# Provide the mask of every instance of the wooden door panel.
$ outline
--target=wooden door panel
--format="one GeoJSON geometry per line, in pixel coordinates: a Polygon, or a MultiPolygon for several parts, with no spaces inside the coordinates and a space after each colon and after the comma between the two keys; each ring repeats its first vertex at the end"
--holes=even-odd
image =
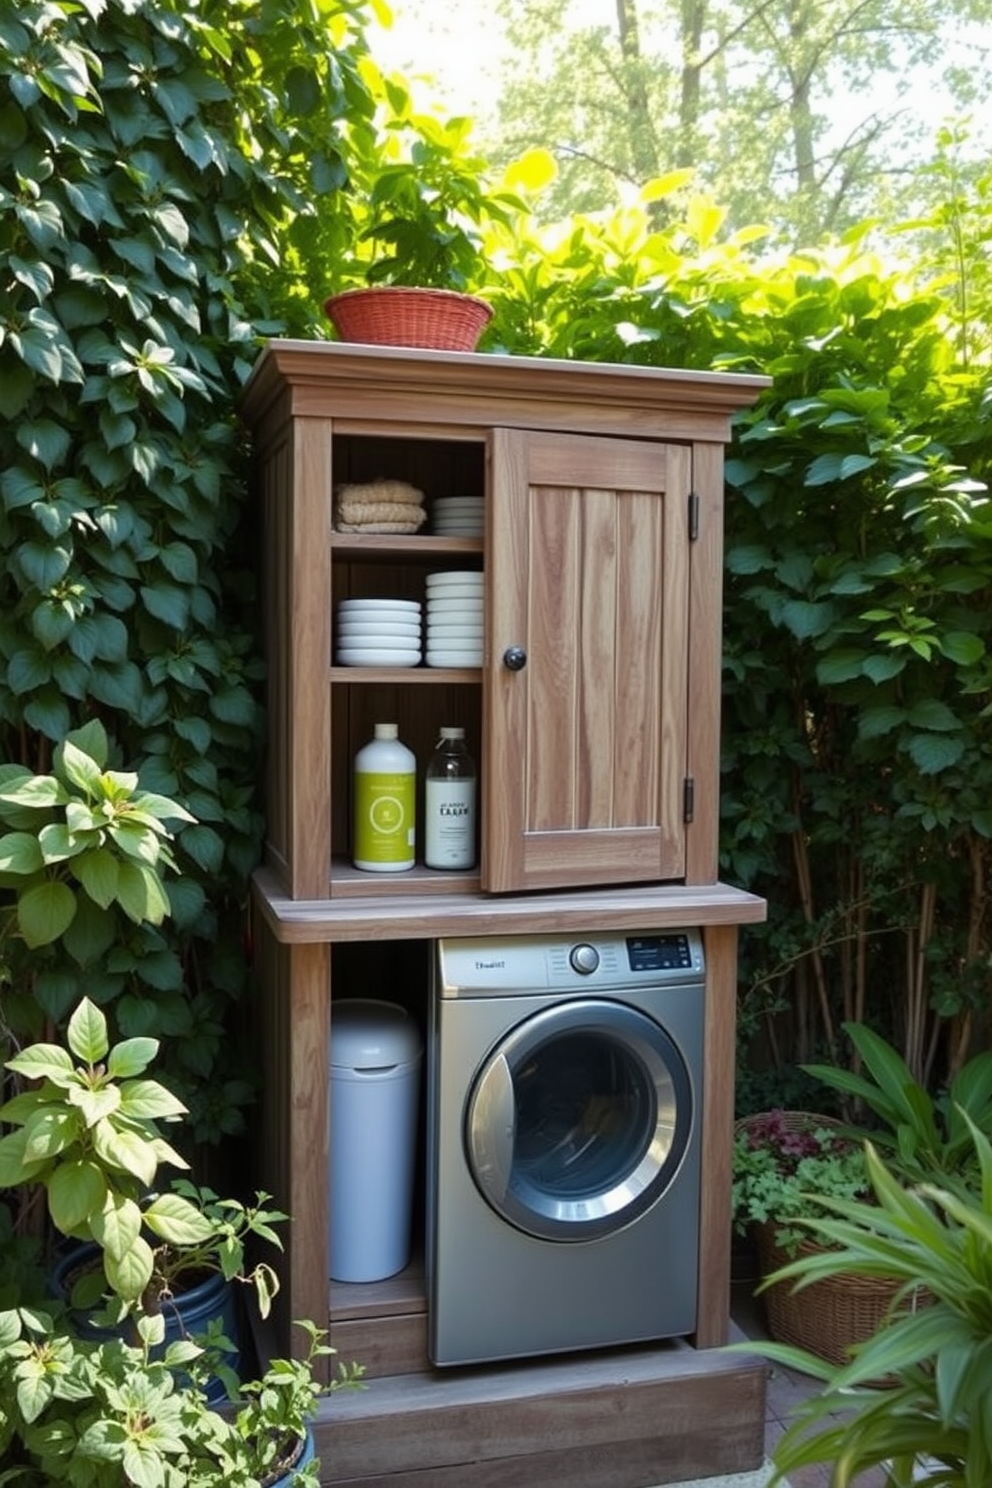
{"type": "Polygon", "coordinates": [[[493,436],[493,496],[488,535],[487,633],[490,650],[484,710],[484,808],[486,821],[483,884],[489,891],[678,878],[684,873],[683,787],[686,766],[687,516],[690,458],[685,448],[644,442],[496,430],[493,436]],[[507,646],[524,647],[528,660],[522,671],[508,671],[502,659],[507,646]]]}

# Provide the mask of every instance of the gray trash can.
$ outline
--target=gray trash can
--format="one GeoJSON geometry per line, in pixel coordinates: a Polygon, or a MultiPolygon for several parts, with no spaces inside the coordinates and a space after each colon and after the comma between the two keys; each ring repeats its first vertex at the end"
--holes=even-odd
{"type": "Polygon", "coordinates": [[[342,1282],[369,1282],[383,1279],[403,1269],[410,1259],[414,1177],[418,1123],[422,1041],[416,1023],[401,1005],[378,999],[332,999],[330,1058],[330,1217],[329,1276],[342,1282]]]}

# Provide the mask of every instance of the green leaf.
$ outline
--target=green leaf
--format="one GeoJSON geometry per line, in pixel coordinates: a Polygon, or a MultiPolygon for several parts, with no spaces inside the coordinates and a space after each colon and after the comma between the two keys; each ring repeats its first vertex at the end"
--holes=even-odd
{"type": "Polygon", "coordinates": [[[31,1164],[26,1162],[24,1154],[26,1139],[24,1131],[18,1130],[0,1138],[0,1188],[11,1189],[36,1178],[46,1165],[43,1161],[31,1164]]]}
{"type": "Polygon", "coordinates": [[[162,923],[169,911],[169,904],[160,880],[154,872],[142,864],[122,861],[120,868],[117,900],[127,916],[135,923],[149,922],[156,925],[162,923]]]}
{"type": "Polygon", "coordinates": [[[87,998],[83,998],[70,1019],[67,1030],[67,1042],[72,1053],[87,1065],[95,1066],[105,1059],[109,1049],[106,1019],[101,1010],[87,998]]]}
{"type": "Polygon", "coordinates": [[[108,1282],[115,1293],[129,1301],[137,1301],[145,1291],[152,1277],[154,1266],[153,1252],[145,1239],[140,1235],[124,1254],[119,1258],[105,1252],[105,1268],[108,1282]]]}
{"type": "Polygon", "coordinates": [[[64,1162],[57,1167],[47,1184],[49,1207],[53,1222],[61,1233],[68,1235],[84,1235],[89,1233],[92,1219],[102,1212],[108,1188],[103,1173],[96,1164],[88,1161],[64,1162]]]}
{"type": "Polygon", "coordinates": [[[28,948],[35,949],[52,943],[66,932],[75,917],[77,906],[75,895],[65,882],[47,881],[23,893],[17,903],[17,921],[19,930],[28,948]]]}
{"type": "Polygon", "coordinates": [[[107,1072],[110,1077],[116,1079],[130,1079],[142,1073],[157,1055],[160,1046],[158,1039],[146,1037],[136,1037],[120,1041],[111,1048],[107,1060],[107,1072]]]}
{"type": "Polygon", "coordinates": [[[81,1125],[75,1113],[52,1106],[38,1110],[25,1122],[24,1131],[25,1138],[24,1157],[28,1163],[41,1163],[63,1152],[78,1139],[81,1125]]]}
{"type": "MultiPolygon", "coordinates": [[[[131,1079],[122,1086],[121,1114],[133,1120],[156,1120],[177,1118],[187,1113],[187,1107],[158,1081],[131,1079]]],[[[147,1039],[136,1039],[129,1042],[137,1044],[153,1044],[158,1041],[147,1039]]]]}
{"type": "Polygon", "coordinates": [[[216,1233],[216,1228],[196,1205],[174,1193],[166,1193],[156,1197],[144,1213],[145,1223],[152,1233],[170,1244],[184,1247],[201,1245],[212,1240],[216,1233]]]}
{"type": "Polygon", "coordinates": [[[960,727],[960,719],[947,705],[935,698],[923,698],[910,706],[908,720],[912,726],[942,732],[952,731],[960,727]]]}
{"type": "Polygon", "coordinates": [[[142,1216],[139,1204],[129,1197],[110,1193],[100,1213],[93,1218],[90,1226],[94,1240],[102,1247],[115,1262],[121,1262],[140,1236],[142,1224],[142,1216]]]}
{"type": "Polygon", "coordinates": [[[17,552],[17,558],[22,571],[29,582],[42,592],[48,591],[60,583],[67,573],[72,561],[72,550],[60,544],[44,545],[29,542],[21,545],[17,552]]]}
{"type": "Polygon", "coordinates": [[[962,757],[965,747],[964,741],[959,737],[951,737],[930,733],[921,733],[912,735],[908,744],[908,751],[915,764],[922,774],[927,775],[937,774],[957,763],[962,757]]]}
{"type": "Polygon", "coordinates": [[[187,592],[172,585],[160,584],[143,586],[140,591],[143,604],[150,615],[176,630],[181,631],[186,627],[189,616],[189,598],[187,592]]]}
{"type": "Polygon", "coordinates": [[[36,1043],[6,1061],[6,1067],[30,1080],[51,1080],[62,1089],[74,1076],[74,1066],[70,1054],[60,1046],[43,1043],[36,1043]]]}
{"type": "Polygon", "coordinates": [[[153,1144],[146,1136],[126,1128],[121,1128],[109,1120],[98,1122],[93,1128],[94,1150],[106,1168],[132,1175],[146,1187],[154,1181],[158,1160],[153,1144]]]}
{"type": "Polygon", "coordinates": [[[28,877],[43,870],[44,861],[38,841],[34,835],[24,832],[13,832],[0,836],[0,872],[14,874],[20,877],[28,877]]]}
{"type": "Polygon", "coordinates": [[[92,900],[103,909],[108,908],[116,897],[119,874],[118,861],[107,848],[97,848],[88,851],[79,856],[73,864],[73,870],[92,900]]]}

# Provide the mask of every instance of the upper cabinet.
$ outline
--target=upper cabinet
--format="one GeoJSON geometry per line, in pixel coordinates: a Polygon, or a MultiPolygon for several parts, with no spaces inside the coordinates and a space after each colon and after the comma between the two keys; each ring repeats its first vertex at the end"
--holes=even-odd
{"type": "Polygon", "coordinates": [[[253,432],[260,489],[270,727],[267,788],[268,864],[290,899],[513,891],[634,883],[712,884],[717,878],[723,452],[733,411],[754,401],[763,378],[276,340],[262,354],[246,390],[243,413],[253,432]],[[378,721],[395,721],[423,771],[440,725],[462,724],[480,767],[479,869],[469,875],[416,869],[383,876],[350,868],[351,761],[378,721]],[[482,666],[344,666],[337,661],[336,606],[343,597],[424,599],[427,575],[446,569],[481,570],[485,576],[482,666]],[[334,532],[334,486],[383,477],[406,480],[424,491],[428,520],[416,536],[334,532]],[[459,494],[483,497],[484,525],[479,537],[439,535],[431,518],[434,501],[459,494]]]}

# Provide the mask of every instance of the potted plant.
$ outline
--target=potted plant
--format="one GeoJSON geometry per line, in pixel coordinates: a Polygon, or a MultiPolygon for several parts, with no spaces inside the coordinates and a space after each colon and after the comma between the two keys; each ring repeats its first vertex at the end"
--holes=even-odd
{"type": "Polygon", "coordinates": [[[782,1282],[804,1288],[831,1280],[846,1285],[854,1275],[870,1274],[891,1287],[895,1301],[878,1328],[840,1364],[828,1364],[811,1352],[771,1342],[749,1342],[745,1347],[820,1380],[823,1388],[804,1402],[773,1452],[777,1478],[812,1463],[831,1463],[833,1488],[848,1488],[862,1471],[882,1465],[890,1488],[985,1488],[992,1479],[992,1421],[989,1360],[992,1314],[992,1144],[963,1110],[959,1116],[968,1130],[977,1181],[967,1188],[932,1181],[908,1185],[870,1143],[866,1149],[866,1167],[871,1187],[869,1199],[814,1201],[821,1215],[811,1222],[830,1245],[791,1261],[779,1275],[782,1282]],[[912,1305],[922,1287],[929,1305],[917,1310],[912,1305]],[[870,1387],[881,1376],[888,1384],[884,1392],[870,1387]]]}
{"type": "Polygon", "coordinates": [[[790,1258],[818,1250],[820,1241],[809,1232],[808,1221],[819,1212],[812,1201],[814,1194],[850,1199],[868,1196],[869,1186],[861,1143],[844,1133],[835,1119],[810,1113],[773,1110],[742,1119],[737,1124],[734,1143],[732,1205],[736,1230],[754,1234],[768,1327],[773,1338],[816,1351],[826,1358],[843,1361],[852,1342],[873,1332],[890,1301],[890,1291],[870,1277],[847,1278],[842,1285],[828,1282],[799,1294],[772,1278],[790,1258]]]}
{"type": "Polygon", "coordinates": [[[144,1318],[135,1343],[117,1337],[97,1342],[76,1337],[58,1312],[27,1304],[0,1314],[0,1484],[15,1483],[21,1488],[46,1488],[58,1482],[77,1488],[261,1488],[320,1483],[309,1422],[322,1394],[361,1382],[359,1366],[342,1367],[329,1386],[314,1378],[313,1361],[331,1351],[318,1328],[308,1322],[309,1348],[302,1360],[273,1359],[261,1377],[243,1384],[241,1398],[227,1411],[214,1410],[202,1388],[198,1346],[188,1341],[173,1342],[160,1356],[160,1319],[144,1318]]]}
{"type": "Polygon", "coordinates": [[[421,149],[417,160],[389,165],[375,177],[369,200],[369,219],[360,236],[360,251],[368,253],[352,269],[362,274],[363,285],[345,288],[327,298],[324,307],[340,339],[351,342],[473,351],[493,313],[491,305],[465,289],[479,274],[482,264],[480,236],[476,225],[483,201],[476,179],[465,171],[458,171],[445,151],[421,149]]]}
{"type": "MultiPolygon", "coordinates": [[[[236,1368],[239,1332],[233,1298],[234,1283],[250,1285],[264,1318],[279,1285],[276,1273],[266,1261],[245,1269],[245,1241],[253,1236],[281,1246],[273,1226],[287,1216],[265,1207],[269,1196],[259,1193],[251,1206],[180,1180],[161,1190],[155,1186],[160,1164],[186,1169],[187,1163],[163,1137],[159,1123],[179,1121],[186,1109],[165,1087],[144,1073],[159,1049],[157,1039],[132,1038],[110,1046],[104,1013],[85,998],[69,1020],[66,1046],[36,1043],[6,1062],[8,1069],[32,1084],[0,1107],[0,1120],[14,1129],[0,1139],[0,1187],[40,1186],[46,1192],[48,1216],[58,1234],[81,1244],[65,1253],[55,1269],[56,1286],[76,1309],[89,1314],[109,1287],[112,1303],[82,1325],[89,1331],[118,1326],[143,1314],[163,1314],[166,1338],[204,1332],[211,1326],[229,1340],[236,1368]]],[[[211,1389],[214,1399],[225,1398],[223,1375],[211,1389]]]]}

